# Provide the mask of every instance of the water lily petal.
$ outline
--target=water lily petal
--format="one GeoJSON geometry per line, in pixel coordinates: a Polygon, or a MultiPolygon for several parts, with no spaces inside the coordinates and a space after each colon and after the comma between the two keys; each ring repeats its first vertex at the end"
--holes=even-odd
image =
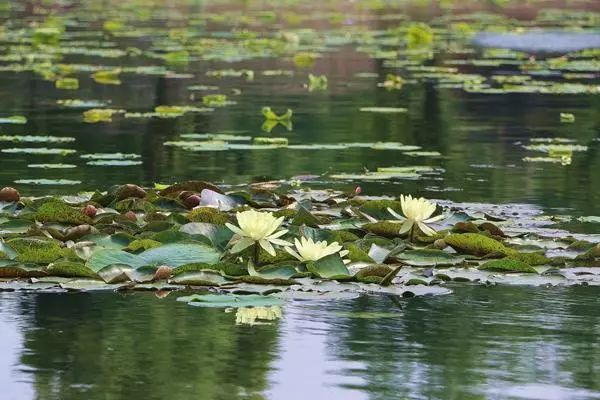
{"type": "Polygon", "coordinates": [[[255,243],[255,241],[249,238],[245,237],[237,241],[230,251],[232,253],[238,253],[242,251],[255,243]]]}
{"type": "Polygon", "coordinates": [[[281,239],[268,239],[268,241],[276,245],[285,246],[290,246],[293,244],[289,242],[281,239]]]}
{"type": "Polygon", "coordinates": [[[414,221],[410,220],[406,220],[401,227],[399,234],[404,234],[411,230],[414,224],[414,221]]]}
{"type": "Polygon", "coordinates": [[[302,257],[290,247],[285,247],[285,250],[291,255],[300,261],[304,261],[302,257]]]}
{"type": "Polygon", "coordinates": [[[235,233],[243,237],[246,237],[247,235],[246,233],[236,226],[232,224],[228,223],[225,223],[226,227],[235,233]]]}
{"type": "Polygon", "coordinates": [[[288,232],[288,230],[284,230],[286,229],[279,231],[269,236],[268,235],[268,239],[273,239],[278,238],[282,236],[288,232]]]}
{"type": "Polygon", "coordinates": [[[447,216],[444,214],[440,214],[440,215],[424,220],[423,222],[427,223],[431,223],[439,221],[445,219],[447,216]]]}
{"type": "Polygon", "coordinates": [[[402,221],[407,219],[405,217],[399,214],[389,207],[388,206],[387,210],[393,217],[397,219],[402,221]]]}
{"type": "Polygon", "coordinates": [[[432,236],[436,234],[435,230],[434,230],[426,225],[426,224],[422,222],[418,222],[418,226],[422,232],[428,236],[432,236]]]}
{"type": "Polygon", "coordinates": [[[260,246],[268,253],[275,258],[276,254],[275,250],[269,241],[265,239],[261,239],[259,242],[260,246]]]}

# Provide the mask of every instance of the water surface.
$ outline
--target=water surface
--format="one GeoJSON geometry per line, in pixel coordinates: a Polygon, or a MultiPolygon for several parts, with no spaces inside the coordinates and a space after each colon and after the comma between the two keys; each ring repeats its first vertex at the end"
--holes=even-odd
{"type": "Polygon", "coordinates": [[[304,399],[308,398],[381,399],[600,399],[598,326],[600,317],[597,287],[543,288],[459,286],[453,295],[399,300],[376,296],[334,303],[296,301],[284,306],[282,319],[266,325],[236,325],[235,312],[191,307],[174,301],[177,293],[159,300],[152,294],[38,294],[6,293],[0,294],[0,316],[4,350],[0,359],[3,398],[12,399],[227,399],[304,399]]]}

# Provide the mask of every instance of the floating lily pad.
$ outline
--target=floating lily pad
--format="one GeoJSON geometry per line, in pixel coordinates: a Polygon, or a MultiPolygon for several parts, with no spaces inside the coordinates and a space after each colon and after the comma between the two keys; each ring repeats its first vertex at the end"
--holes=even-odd
{"type": "Polygon", "coordinates": [[[190,296],[180,297],[176,301],[184,302],[190,305],[201,307],[226,308],[254,307],[265,306],[283,305],[284,301],[275,297],[255,295],[243,295],[245,296],[227,294],[219,295],[210,294],[202,295],[195,294],[190,296]]]}

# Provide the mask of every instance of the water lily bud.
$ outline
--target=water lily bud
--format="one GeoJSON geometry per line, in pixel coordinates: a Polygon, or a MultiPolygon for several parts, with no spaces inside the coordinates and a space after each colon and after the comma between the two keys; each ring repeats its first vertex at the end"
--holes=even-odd
{"type": "Polygon", "coordinates": [[[199,205],[201,200],[201,198],[199,195],[195,194],[188,197],[184,200],[184,203],[187,208],[191,209],[199,205]]]}
{"type": "Polygon", "coordinates": [[[20,194],[15,188],[9,187],[5,187],[0,190],[0,202],[16,202],[20,200],[20,194]]]}
{"type": "Polygon", "coordinates": [[[130,220],[135,222],[136,220],[137,222],[137,216],[133,211],[129,211],[123,215],[130,220]]]}
{"type": "Polygon", "coordinates": [[[96,216],[97,212],[97,208],[94,206],[90,204],[89,204],[82,210],[84,214],[90,218],[94,218],[96,216]]]}
{"type": "Polygon", "coordinates": [[[171,267],[164,265],[160,265],[157,269],[154,275],[154,280],[159,280],[168,279],[171,275],[173,270],[171,267]]]}
{"type": "Polygon", "coordinates": [[[184,190],[186,191],[181,191],[178,196],[180,200],[184,201],[189,197],[192,195],[196,194],[196,192],[190,191],[184,190]]]}
{"type": "Polygon", "coordinates": [[[362,190],[360,186],[357,186],[354,191],[355,195],[357,195],[361,194],[362,190]]]}

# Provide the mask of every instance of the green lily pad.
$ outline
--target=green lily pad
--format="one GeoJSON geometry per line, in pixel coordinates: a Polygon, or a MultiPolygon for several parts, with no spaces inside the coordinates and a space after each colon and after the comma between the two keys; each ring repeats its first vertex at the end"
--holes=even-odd
{"type": "Polygon", "coordinates": [[[176,301],[184,302],[190,305],[201,307],[228,308],[253,307],[266,306],[283,305],[284,301],[275,297],[256,295],[234,295],[230,294],[216,295],[212,294],[200,295],[196,294],[191,296],[179,297],[176,301]]]}
{"type": "Polygon", "coordinates": [[[201,244],[168,244],[147,250],[137,255],[120,250],[108,249],[99,250],[93,253],[88,260],[86,265],[91,269],[96,272],[107,266],[118,264],[130,266],[134,269],[150,265],[166,265],[174,268],[183,265],[193,263],[201,263],[214,264],[218,262],[220,255],[218,251],[209,246],[201,244]]]}
{"type": "Polygon", "coordinates": [[[312,273],[321,278],[330,279],[346,279],[350,277],[350,273],[339,254],[333,254],[307,264],[307,269],[312,273]]]}

